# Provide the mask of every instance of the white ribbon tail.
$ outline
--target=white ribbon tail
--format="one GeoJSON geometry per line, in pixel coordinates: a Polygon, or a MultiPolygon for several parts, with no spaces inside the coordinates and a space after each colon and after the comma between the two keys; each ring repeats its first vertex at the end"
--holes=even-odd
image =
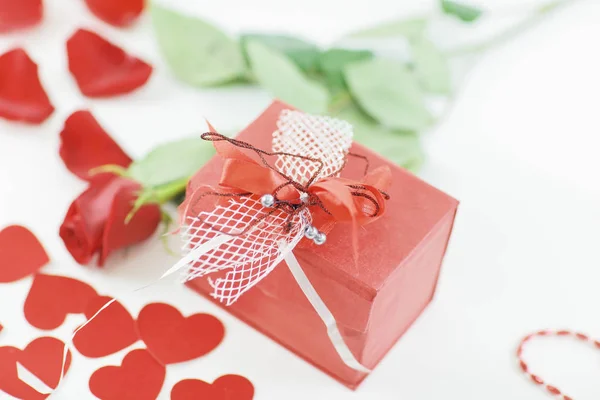
{"type": "Polygon", "coordinates": [[[361,372],[370,373],[371,370],[362,365],[355,357],[345,342],[338,328],[337,323],[333,315],[319,296],[302,269],[292,251],[283,249],[281,251],[287,253],[284,259],[290,271],[301,289],[315,310],[326,326],[328,335],[335,349],[345,364],[353,369],[361,372]]]}
{"type": "Polygon", "coordinates": [[[221,234],[205,242],[190,252],[184,257],[180,260],[162,275],[159,279],[162,279],[170,275],[184,267],[188,265],[192,262],[198,259],[203,255],[219,247],[223,244],[235,238],[233,236],[225,234],[221,234]]]}

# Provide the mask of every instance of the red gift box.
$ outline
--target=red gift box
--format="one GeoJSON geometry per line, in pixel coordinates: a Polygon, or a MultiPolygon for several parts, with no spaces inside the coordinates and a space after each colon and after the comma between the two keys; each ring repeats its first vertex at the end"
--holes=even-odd
{"type": "MultiPolygon", "coordinates": [[[[354,143],[350,151],[366,156],[372,169],[387,164],[392,170],[392,184],[388,191],[390,196],[384,216],[358,230],[359,253],[358,264],[354,259],[351,236],[351,223],[338,223],[328,235],[326,245],[295,248],[294,254],[317,292],[334,316],[344,340],[358,361],[372,370],[428,305],[434,294],[441,265],[452,229],[458,202],[454,199],[361,145],[354,143]]],[[[325,325],[309,302],[288,268],[279,264],[268,276],[243,295],[232,305],[225,307],[229,312],[322,370],[352,389],[356,388],[367,374],[348,367],[340,358],[327,334],[325,325]]],[[[235,138],[270,151],[276,124],[282,110],[293,108],[280,102],[274,102],[263,114],[235,138]]],[[[218,185],[223,170],[223,160],[216,155],[192,179],[195,184],[218,185]]],[[[350,158],[341,176],[358,180],[364,175],[364,160],[350,158]]],[[[197,278],[188,282],[189,287],[212,300],[213,289],[206,278],[197,278]]],[[[193,182],[188,189],[188,194],[195,189],[193,182]]]]}

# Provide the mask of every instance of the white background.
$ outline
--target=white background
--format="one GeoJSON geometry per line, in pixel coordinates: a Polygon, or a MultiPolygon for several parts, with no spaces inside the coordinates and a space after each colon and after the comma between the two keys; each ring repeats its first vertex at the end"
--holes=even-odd
{"type": "MultiPolygon", "coordinates": [[[[440,125],[424,136],[428,158],[421,177],[461,200],[460,212],[435,301],[356,392],[352,392],[179,284],[167,281],[137,294],[126,294],[156,277],[175,260],[164,253],[157,239],[113,257],[105,270],[77,266],[68,254],[57,233],[69,203],[86,185],[66,171],[58,156],[58,135],[65,117],[78,108],[89,108],[107,129],[135,158],[159,142],[204,131],[203,115],[224,131],[239,129],[269,103],[269,97],[257,88],[197,90],[175,82],[159,58],[147,17],[131,30],[119,31],[93,18],[80,1],[46,0],[47,16],[42,26],[30,32],[0,37],[0,52],[20,43],[40,66],[41,77],[57,111],[44,125],[34,128],[0,120],[0,227],[14,222],[30,227],[45,245],[53,261],[44,271],[73,276],[91,283],[102,293],[120,297],[134,315],[152,299],[172,303],[185,313],[210,312],[222,319],[228,331],[220,348],[198,361],[169,367],[161,399],[167,399],[172,385],[186,376],[210,381],[229,372],[246,376],[256,385],[256,400],[285,399],[423,400],[428,399],[544,399],[548,396],[526,380],[516,367],[514,352],[521,336],[542,328],[571,328],[600,337],[600,257],[599,251],[600,204],[600,54],[600,1],[583,0],[544,21],[541,25],[487,54],[460,79],[461,93],[440,125]],[[64,42],[78,26],[90,27],[157,66],[150,83],[135,94],[110,100],[89,100],[80,95],[66,68],[64,42]]],[[[371,0],[367,2],[308,0],[289,2],[271,0],[199,2],[180,0],[174,5],[210,18],[233,32],[250,29],[272,31],[286,29],[326,44],[350,30],[396,16],[434,8],[434,2],[371,0]]],[[[600,398],[600,360],[598,351],[567,340],[548,340],[532,344],[526,354],[532,369],[578,400],[600,398]]],[[[44,333],[27,326],[21,308],[32,280],[0,286],[0,321],[6,328],[0,335],[0,344],[23,346],[44,333]]],[[[93,399],[86,385],[91,372],[102,366],[119,363],[128,350],[101,360],[89,360],[76,354],[73,366],[56,399],[93,399]]],[[[479,3],[502,15],[515,15],[525,8],[519,1],[491,0],[479,3]]],[[[65,325],[51,334],[65,339],[82,317],[69,317],[65,325]]],[[[480,23],[481,33],[496,23],[484,20],[480,23]]],[[[440,38],[451,43],[452,34],[440,38]]]]}

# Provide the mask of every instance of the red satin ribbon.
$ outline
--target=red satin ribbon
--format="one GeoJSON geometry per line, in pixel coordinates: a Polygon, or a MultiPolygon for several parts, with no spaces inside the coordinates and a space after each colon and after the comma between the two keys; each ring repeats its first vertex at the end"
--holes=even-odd
{"type": "MultiPolygon", "coordinates": [[[[313,212],[313,224],[321,231],[329,232],[336,222],[349,222],[353,223],[354,243],[358,226],[372,222],[383,215],[385,209],[386,199],[380,190],[385,190],[391,185],[391,172],[388,166],[382,166],[367,174],[362,180],[358,181],[337,177],[326,177],[318,180],[307,188],[307,192],[317,196],[326,210],[315,206],[313,212]],[[376,200],[377,205],[364,196],[356,195],[358,191],[376,200]]],[[[275,170],[264,164],[263,160],[252,150],[240,148],[229,142],[224,140],[213,142],[218,154],[226,160],[220,182],[221,186],[255,194],[259,196],[273,192],[290,180],[275,170]]],[[[294,186],[288,185],[277,193],[279,198],[285,200],[292,200],[299,199],[301,193],[294,186]]]]}

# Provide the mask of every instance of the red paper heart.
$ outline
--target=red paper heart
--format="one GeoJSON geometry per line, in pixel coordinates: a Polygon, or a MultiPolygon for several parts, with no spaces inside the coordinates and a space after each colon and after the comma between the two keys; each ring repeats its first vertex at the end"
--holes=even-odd
{"type": "Polygon", "coordinates": [[[197,400],[201,399],[214,400],[251,400],[254,396],[254,388],[251,382],[247,379],[238,375],[226,375],[217,379],[212,385],[201,380],[189,379],[178,382],[173,388],[171,392],[171,400],[197,400]]]}
{"type": "Polygon", "coordinates": [[[54,109],[39,79],[37,66],[23,49],[19,48],[10,51],[0,56],[0,117],[12,120],[38,124],[44,121],[53,113],[54,109]]]}
{"type": "Polygon", "coordinates": [[[120,367],[118,366],[109,366],[101,368],[92,374],[89,382],[89,386],[92,393],[101,400],[156,400],[163,386],[166,371],[165,367],[161,365],[144,349],[132,350],[128,355],[126,355],[120,367]]]}
{"type": "Polygon", "coordinates": [[[50,261],[48,256],[38,239],[26,227],[15,225],[4,228],[0,233],[0,283],[7,283],[16,281],[25,277],[35,272],[50,261]]]}
{"type": "Polygon", "coordinates": [[[68,314],[76,314],[84,312],[91,299],[97,296],[96,292],[90,285],[75,279],[66,277],[41,274],[36,274],[24,306],[24,312],[26,320],[33,326],[40,329],[49,330],[55,329],[61,326],[68,314]]]}
{"type": "MultiPolygon", "coordinates": [[[[59,382],[63,365],[63,356],[65,348],[65,344],[61,341],[52,337],[40,337],[31,342],[21,353],[18,359],[21,364],[48,386],[55,389],[59,382]]],[[[69,370],[71,359],[70,351],[68,352],[64,368],[65,373],[69,370]]]]}
{"type": "Polygon", "coordinates": [[[0,0],[0,32],[4,33],[37,25],[42,20],[43,14],[42,0],[0,0]]]}
{"type": "Polygon", "coordinates": [[[161,363],[165,365],[192,360],[208,353],[217,347],[224,337],[224,325],[215,317],[208,314],[195,314],[186,318],[175,308],[167,304],[159,303],[154,303],[146,306],[141,310],[137,320],[137,327],[140,337],[145,343],[150,353],[161,363]]]}
{"type": "Polygon", "coordinates": [[[80,29],[71,36],[67,42],[67,48],[69,69],[83,94],[89,97],[105,97],[128,93],[138,88],[146,83],[152,72],[152,66],[126,53],[120,48],[107,41],[95,33],[86,30],[80,29]]]}
{"type": "Polygon", "coordinates": [[[45,399],[47,395],[41,394],[19,379],[17,369],[17,363],[21,350],[17,348],[9,346],[0,347],[0,391],[8,394],[18,399],[31,400],[45,399]]]}
{"type": "MultiPolygon", "coordinates": [[[[80,330],[73,339],[73,343],[76,349],[84,356],[94,358],[103,357],[117,352],[126,348],[138,340],[135,323],[131,315],[119,302],[116,301],[97,314],[95,318],[80,330]]],[[[91,300],[85,310],[85,316],[89,319],[95,315],[111,298],[103,296],[98,296],[91,300]]]]}
{"type": "MultiPolygon", "coordinates": [[[[63,365],[63,361],[64,343],[57,339],[52,337],[40,337],[31,342],[24,350],[9,346],[5,347],[0,347],[0,391],[3,391],[15,397],[26,400],[34,400],[47,398],[48,394],[41,394],[19,379],[17,371],[17,363],[19,363],[26,369],[51,388],[57,388],[63,365]]],[[[65,374],[70,367],[71,355],[68,351],[65,366],[65,374]]]]}
{"type": "Polygon", "coordinates": [[[112,25],[119,27],[125,27],[131,25],[141,14],[144,8],[144,0],[86,0],[86,3],[94,15],[104,21],[112,25]]]}

